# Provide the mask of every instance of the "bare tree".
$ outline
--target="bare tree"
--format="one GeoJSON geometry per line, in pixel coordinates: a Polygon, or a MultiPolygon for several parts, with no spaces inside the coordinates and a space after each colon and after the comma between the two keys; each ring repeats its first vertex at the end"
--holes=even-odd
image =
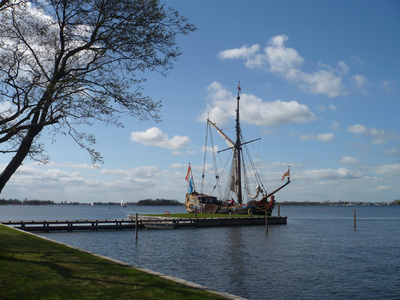
{"type": "Polygon", "coordinates": [[[9,0],[0,0],[0,10],[7,8],[9,3],[9,0]]]}
{"type": "Polygon", "coordinates": [[[44,127],[54,136],[61,134],[69,135],[82,147],[89,151],[93,163],[102,162],[102,156],[92,148],[95,138],[92,134],[77,131],[80,124],[91,124],[100,121],[106,124],[121,126],[120,117],[126,114],[143,120],[150,119],[161,121],[158,114],[162,103],[143,95],[141,84],[145,79],[136,77],[138,72],[155,71],[165,75],[173,67],[173,63],[181,53],[176,44],[176,34],[186,34],[197,29],[171,8],[166,8],[156,0],[56,0],[21,2],[9,0],[0,2],[8,5],[7,9],[0,10],[0,152],[13,155],[12,159],[0,175],[0,192],[27,156],[37,160],[49,159],[43,155],[44,145],[37,141],[44,127]]]}
{"type": "Polygon", "coordinates": [[[28,0],[0,0],[0,11],[11,7],[19,4],[23,2],[25,2],[28,0]]]}

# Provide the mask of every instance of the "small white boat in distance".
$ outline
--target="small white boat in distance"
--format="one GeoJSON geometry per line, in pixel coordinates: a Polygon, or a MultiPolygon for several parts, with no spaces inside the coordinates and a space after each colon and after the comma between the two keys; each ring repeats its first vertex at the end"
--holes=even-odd
{"type": "Polygon", "coordinates": [[[126,202],[125,204],[122,198],[121,201],[121,207],[127,207],[127,206],[126,202]]]}
{"type": "Polygon", "coordinates": [[[174,223],[145,223],[143,224],[146,229],[174,229],[175,225],[174,223]]]}

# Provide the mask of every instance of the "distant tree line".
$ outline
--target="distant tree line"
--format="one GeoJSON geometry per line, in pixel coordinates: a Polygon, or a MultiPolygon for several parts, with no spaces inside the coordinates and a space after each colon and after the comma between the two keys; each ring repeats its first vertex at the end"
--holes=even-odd
{"type": "Polygon", "coordinates": [[[327,203],[316,202],[302,201],[304,202],[292,201],[285,201],[281,202],[277,202],[277,204],[286,205],[327,205],[327,203]]]}
{"type": "Polygon", "coordinates": [[[172,206],[177,205],[183,205],[182,203],[176,200],[157,199],[153,200],[154,199],[144,199],[146,200],[142,200],[138,201],[137,205],[140,206],[164,206],[168,205],[172,206]]]}
{"type": "Polygon", "coordinates": [[[3,198],[4,199],[0,199],[0,205],[41,205],[50,205],[55,204],[54,201],[50,200],[36,200],[38,199],[31,200],[25,199],[21,201],[22,200],[14,199],[9,199],[7,200],[3,198]]]}
{"type": "Polygon", "coordinates": [[[277,204],[286,205],[373,205],[377,204],[394,205],[400,205],[400,200],[395,200],[391,202],[381,202],[377,203],[367,202],[355,202],[345,201],[331,202],[327,200],[323,202],[309,201],[289,201],[277,202],[277,204]]]}

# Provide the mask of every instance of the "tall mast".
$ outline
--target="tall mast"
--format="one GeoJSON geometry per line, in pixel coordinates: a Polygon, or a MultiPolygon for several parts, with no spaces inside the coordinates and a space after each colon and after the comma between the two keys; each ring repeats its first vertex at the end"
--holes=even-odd
{"type": "Polygon", "coordinates": [[[237,195],[238,199],[237,199],[239,204],[242,204],[242,193],[241,172],[241,153],[240,132],[239,111],[240,89],[241,91],[240,84],[240,80],[238,83],[237,109],[236,112],[236,142],[235,146],[237,157],[237,173],[238,171],[237,177],[238,191],[237,195]]]}

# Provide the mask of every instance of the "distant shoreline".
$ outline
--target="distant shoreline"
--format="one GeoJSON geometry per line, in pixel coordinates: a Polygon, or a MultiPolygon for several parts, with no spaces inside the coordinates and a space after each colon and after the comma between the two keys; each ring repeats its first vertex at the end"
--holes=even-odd
{"type": "Polygon", "coordinates": [[[290,201],[292,202],[287,201],[281,202],[276,202],[276,204],[283,205],[306,205],[304,206],[311,205],[315,205],[336,206],[342,206],[363,205],[373,205],[371,206],[378,205],[376,206],[385,205],[400,205],[400,200],[396,200],[392,202],[374,202],[376,203],[368,202],[331,202],[327,201],[323,202],[307,202],[309,201],[302,202],[298,202],[290,201]]]}
{"type": "MultiPolygon", "coordinates": [[[[89,206],[93,203],[93,205],[118,206],[122,205],[118,202],[98,202],[87,203],[73,202],[61,201],[61,203],[56,203],[51,200],[25,200],[11,199],[7,200],[3,199],[0,199],[0,206],[3,205],[5,206],[9,205],[13,206],[22,205],[89,205],[89,206]]],[[[328,201],[320,202],[300,201],[302,202],[290,201],[276,202],[277,205],[306,205],[304,206],[313,205],[343,206],[360,205],[400,205],[400,200],[395,200],[391,202],[352,202],[346,201],[332,202],[328,201]]],[[[155,199],[157,200],[147,199],[145,200],[141,200],[137,202],[124,202],[128,206],[181,206],[185,204],[176,200],[155,199]]]]}

